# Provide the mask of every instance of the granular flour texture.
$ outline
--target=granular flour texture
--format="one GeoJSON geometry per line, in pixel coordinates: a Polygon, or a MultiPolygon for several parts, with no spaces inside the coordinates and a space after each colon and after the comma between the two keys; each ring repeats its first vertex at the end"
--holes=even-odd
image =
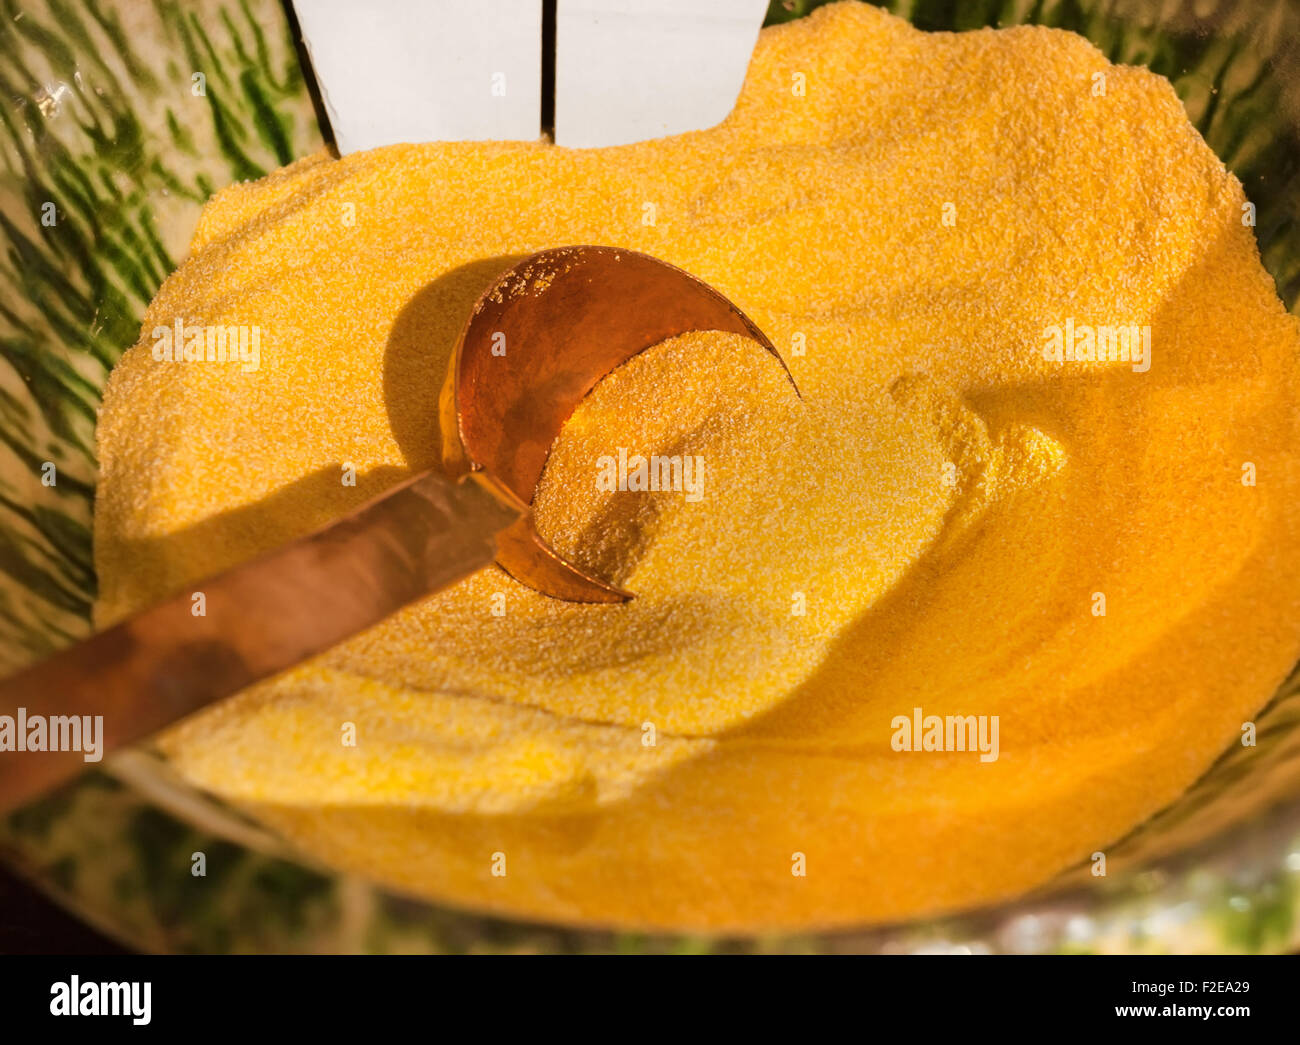
{"type": "Polygon", "coordinates": [[[1298,329],[1261,266],[1241,186],[1198,137],[1168,82],[1142,69],[1112,66],[1080,36],[1038,28],[928,35],[867,5],[839,4],[761,36],[736,110],[716,129],[612,149],[568,150],[541,143],[443,143],[312,158],[218,194],[204,212],[188,259],[165,284],[110,382],[98,431],[102,473],[94,524],[102,625],[317,526],[439,458],[438,395],[453,344],[478,294],[524,254],[565,244],[602,243],[648,252],[706,279],[755,319],[787,360],[803,399],[753,341],[704,331],[657,345],[601,381],[560,435],[536,499],[539,528],[561,553],[637,594],[627,606],[577,605],[545,598],[491,567],[313,660],[173,728],[161,743],[185,777],[244,808],[317,858],[424,896],[530,917],[648,927],[754,930],[893,920],[1011,897],[1102,850],[1178,796],[1240,735],[1300,654],[1300,465],[1296,429],[1298,329]],[[257,365],[166,359],[153,332],[195,326],[257,328],[257,365]],[[658,455],[698,461],[689,489],[646,490],[608,479],[608,463],[658,455]]]}

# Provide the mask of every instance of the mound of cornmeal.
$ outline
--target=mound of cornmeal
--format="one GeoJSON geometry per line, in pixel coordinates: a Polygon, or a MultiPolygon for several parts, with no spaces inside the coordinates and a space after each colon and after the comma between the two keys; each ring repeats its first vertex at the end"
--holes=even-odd
{"type": "Polygon", "coordinates": [[[536,501],[540,529],[561,552],[638,595],[626,606],[571,605],[536,594],[493,567],[169,732],[163,745],[186,778],[241,805],[315,857],[422,895],[525,916],[644,926],[752,929],[890,920],[1013,896],[1105,848],[1189,787],[1268,699],[1300,653],[1296,328],[1260,263],[1241,188],[1191,127],[1170,84],[1142,69],[1112,66],[1080,36],[1035,28],[928,35],[867,5],[838,5],[762,34],[734,114],[712,130],[620,148],[569,151],[538,142],[396,146],[337,160],[321,154],[218,194],[205,209],[188,259],[163,287],[109,385],[98,432],[102,473],[95,525],[101,625],[323,523],[439,457],[437,397],[453,343],[478,293],[523,254],[563,244],[604,243],[645,251],[705,278],[747,311],[788,359],[803,401],[760,347],[742,338],[701,332],[656,346],[601,382],[562,432],[536,501]],[[258,365],[159,359],[154,328],[188,325],[258,328],[258,365]],[[701,493],[607,489],[598,460],[626,455],[691,455],[704,461],[701,493]],[[934,715],[997,723],[997,750],[947,750],[926,725],[934,715]]]}

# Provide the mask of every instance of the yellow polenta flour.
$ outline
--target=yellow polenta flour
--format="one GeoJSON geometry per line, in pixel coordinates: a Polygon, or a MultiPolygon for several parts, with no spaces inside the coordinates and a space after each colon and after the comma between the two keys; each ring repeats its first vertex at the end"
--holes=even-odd
{"type": "Polygon", "coordinates": [[[799,382],[801,402],[765,352],[744,339],[702,332],[656,346],[604,380],[559,437],[538,497],[539,526],[561,552],[638,594],[628,606],[573,605],[539,596],[492,567],[320,657],[187,722],[163,740],[187,778],[240,804],[316,857],[423,895],[525,916],[650,926],[758,929],[894,919],[1013,896],[1112,843],[1187,788],[1270,696],[1300,653],[1300,472],[1296,427],[1298,331],[1260,264],[1241,188],[1195,133],[1168,82],[1141,69],[1112,66],[1080,36],[1037,28],[927,35],[866,5],[838,5],[762,35],[735,112],[715,130],[589,152],[520,143],[398,146],[336,160],[322,154],[218,195],[205,210],[189,258],[159,291],[137,344],[111,376],[98,434],[103,469],[95,529],[101,625],[320,524],[438,457],[437,396],[452,345],[477,294],[521,255],[562,244],[603,243],[645,251],[696,273],[732,298],[772,337],[799,382]],[[256,363],[168,360],[158,327],[255,329],[256,363]],[[701,463],[689,489],[635,490],[626,462],[674,454],[701,463]]]}

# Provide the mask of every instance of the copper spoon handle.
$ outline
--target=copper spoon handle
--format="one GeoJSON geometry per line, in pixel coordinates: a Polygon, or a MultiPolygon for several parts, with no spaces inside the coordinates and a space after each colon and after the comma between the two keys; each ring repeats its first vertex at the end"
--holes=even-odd
{"type": "Polygon", "coordinates": [[[425,471],[319,531],[199,583],[0,683],[0,715],[10,716],[22,740],[0,755],[0,814],[86,770],[84,725],[102,715],[98,755],[138,740],[218,700],[303,661],[372,626],[410,602],[449,585],[494,561],[497,536],[525,515],[526,507],[491,479],[478,472],[458,482],[425,471]],[[28,724],[42,721],[47,749],[55,729],[65,743],[75,728],[81,750],[25,751],[28,724]]]}

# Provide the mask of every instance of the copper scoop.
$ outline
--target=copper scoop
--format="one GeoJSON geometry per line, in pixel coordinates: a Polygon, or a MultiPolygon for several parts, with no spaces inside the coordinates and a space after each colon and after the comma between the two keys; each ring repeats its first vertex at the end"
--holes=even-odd
{"type": "MultiPolygon", "coordinates": [[[[530,505],[552,445],[566,419],[602,377],[641,351],[669,337],[697,329],[733,332],[755,340],[781,362],[776,350],[754,323],[717,291],[684,271],[644,254],[612,247],[574,246],[534,253],[505,273],[478,299],[456,346],[440,402],[445,468],[418,474],[319,531],[206,580],[0,683],[0,714],[12,716],[21,735],[25,723],[41,719],[67,736],[75,716],[103,716],[101,754],[144,737],[259,680],[290,668],[496,560],[514,578],[547,595],[578,602],[621,602],[632,596],[560,558],[536,532],[530,505]]],[[[26,751],[0,751],[0,813],[12,808],[86,769],[84,750],[26,751]]]]}

